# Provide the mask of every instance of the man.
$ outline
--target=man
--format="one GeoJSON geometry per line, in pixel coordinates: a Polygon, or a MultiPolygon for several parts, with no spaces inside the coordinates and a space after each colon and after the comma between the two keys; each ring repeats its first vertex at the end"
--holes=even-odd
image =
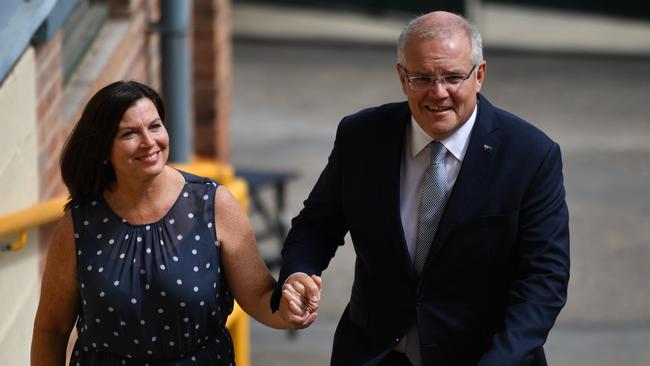
{"type": "MultiPolygon", "coordinates": [[[[351,297],[338,326],[333,345],[331,365],[546,365],[543,345],[558,314],[565,303],[569,271],[569,230],[559,146],[531,124],[493,106],[479,93],[486,74],[480,33],[462,17],[444,12],[434,12],[411,20],[400,36],[396,69],[408,102],[389,104],[364,110],[341,120],[329,161],[299,215],[294,219],[282,253],[284,262],[278,283],[284,283],[284,291],[311,296],[317,287],[307,275],[321,275],[349,230],[357,256],[351,297]]],[[[270,306],[277,308],[281,289],[277,288],[270,306]]]]}

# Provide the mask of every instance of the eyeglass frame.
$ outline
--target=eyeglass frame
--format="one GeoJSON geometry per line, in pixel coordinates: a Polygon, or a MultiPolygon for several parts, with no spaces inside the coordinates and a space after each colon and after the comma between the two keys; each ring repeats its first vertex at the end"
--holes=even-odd
{"type": "Polygon", "coordinates": [[[403,65],[399,64],[400,68],[403,70],[405,78],[410,90],[415,91],[423,91],[435,87],[436,82],[440,82],[442,87],[448,88],[451,86],[459,87],[465,80],[469,79],[476,68],[479,64],[475,63],[469,72],[465,74],[458,74],[448,75],[442,76],[438,78],[431,76],[413,76],[409,77],[407,69],[403,65]],[[415,80],[419,80],[423,81],[426,80],[429,82],[426,88],[418,89],[414,89],[412,82],[415,80]],[[449,83],[447,79],[453,78],[457,78],[460,77],[458,84],[449,83]]]}

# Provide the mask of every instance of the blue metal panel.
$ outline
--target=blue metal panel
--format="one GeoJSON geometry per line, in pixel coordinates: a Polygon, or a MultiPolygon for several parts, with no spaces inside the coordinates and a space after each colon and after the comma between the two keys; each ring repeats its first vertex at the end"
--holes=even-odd
{"type": "Polygon", "coordinates": [[[50,40],[53,36],[62,26],[74,8],[79,2],[81,0],[57,0],[56,4],[50,13],[37,30],[32,39],[32,44],[41,44],[50,40]]]}
{"type": "Polygon", "coordinates": [[[23,53],[28,46],[33,35],[44,20],[50,13],[56,4],[56,0],[39,0],[21,1],[17,5],[13,0],[6,2],[3,0],[0,6],[1,11],[7,10],[9,12],[2,18],[6,22],[4,25],[0,24],[0,84],[23,53]]]}
{"type": "Polygon", "coordinates": [[[22,2],[22,0],[5,0],[0,3],[0,30],[4,29],[7,24],[13,17],[18,8],[22,2]]]}

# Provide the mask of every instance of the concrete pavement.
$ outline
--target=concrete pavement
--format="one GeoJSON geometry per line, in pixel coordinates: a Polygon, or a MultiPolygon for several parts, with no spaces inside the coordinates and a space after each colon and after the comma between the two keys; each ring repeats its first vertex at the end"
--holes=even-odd
{"type": "MultiPolygon", "coordinates": [[[[486,49],[504,48],[525,51],[546,51],[580,53],[598,53],[628,55],[650,55],[650,22],[564,11],[564,12],[490,3],[480,5],[475,22],[481,31],[486,49]]],[[[394,45],[398,36],[409,17],[404,16],[382,17],[365,14],[307,8],[275,6],[245,3],[234,3],[234,35],[240,39],[254,39],[271,41],[338,42],[349,42],[367,45],[394,45]]]]}

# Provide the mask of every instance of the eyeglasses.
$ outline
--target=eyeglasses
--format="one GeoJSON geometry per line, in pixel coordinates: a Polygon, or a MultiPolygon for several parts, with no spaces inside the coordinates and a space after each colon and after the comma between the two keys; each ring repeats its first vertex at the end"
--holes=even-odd
{"type": "Polygon", "coordinates": [[[467,74],[447,75],[437,78],[429,76],[415,76],[409,77],[408,72],[405,67],[401,66],[410,89],[414,91],[423,91],[435,87],[436,82],[440,82],[441,85],[449,90],[456,90],[462,82],[468,79],[478,64],[474,64],[471,70],[467,74]]]}

